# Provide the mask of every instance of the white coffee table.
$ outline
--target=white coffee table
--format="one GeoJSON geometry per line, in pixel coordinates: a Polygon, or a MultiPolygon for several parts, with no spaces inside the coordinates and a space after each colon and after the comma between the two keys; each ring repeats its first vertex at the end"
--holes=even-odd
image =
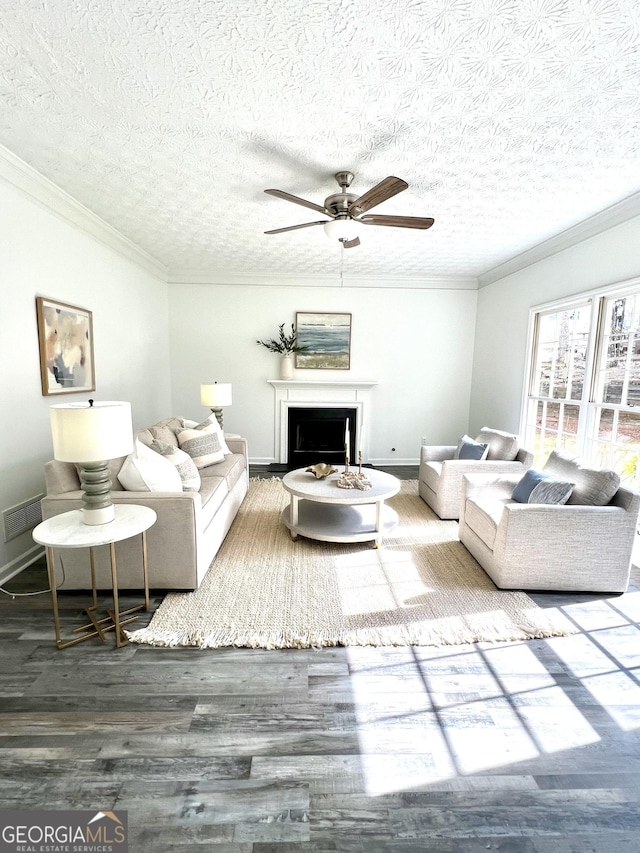
{"type": "Polygon", "coordinates": [[[397,513],[385,504],[385,500],[396,494],[400,488],[400,481],[390,474],[372,469],[364,469],[364,473],[371,483],[371,488],[365,491],[339,488],[335,483],[344,469],[340,467],[338,473],[320,481],[303,469],[292,470],[283,477],[282,484],[291,497],[290,504],[282,511],[282,519],[294,540],[300,535],[321,541],[350,543],[372,541],[379,547],[383,537],[391,532],[398,523],[397,513]]]}

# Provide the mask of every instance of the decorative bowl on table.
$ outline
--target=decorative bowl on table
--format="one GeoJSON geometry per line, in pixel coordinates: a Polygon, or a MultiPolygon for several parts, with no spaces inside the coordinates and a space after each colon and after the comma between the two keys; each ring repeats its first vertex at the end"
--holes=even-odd
{"type": "Polygon", "coordinates": [[[323,479],[333,473],[337,473],[337,469],[329,464],[325,463],[319,463],[317,464],[306,468],[306,472],[312,473],[317,479],[323,479]]]}

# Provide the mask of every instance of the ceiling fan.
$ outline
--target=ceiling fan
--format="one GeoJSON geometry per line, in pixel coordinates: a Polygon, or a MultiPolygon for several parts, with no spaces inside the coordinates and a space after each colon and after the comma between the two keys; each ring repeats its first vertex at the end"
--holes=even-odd
{"type": "Polygon", "coordinates": [[[281,190],[266,188],[265,193],[312,209],[330,218],[329,220],[322,220],[266,231],[265,234],[275,234],[323,224],[326,234],[331,238],[337,238],[346,249],[360,244],[358,233],[360,225],[372,225],[421,229],[429,229],[433,224],[435,219],[428,217],[396,216],[392,215],[366,214],[367,211],[409,187],[406,181],[390,175],[359,197],[347,192],[354,178],[353,172],[345,171],[335,173],[335,178],[340,187],[340,192],[328,196],[322,205],[303,199],[281,190]]]}

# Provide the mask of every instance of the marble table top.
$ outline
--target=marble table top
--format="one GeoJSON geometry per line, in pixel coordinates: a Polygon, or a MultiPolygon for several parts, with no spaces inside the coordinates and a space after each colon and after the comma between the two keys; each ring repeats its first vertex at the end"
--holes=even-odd
{"type": "Polygon", "coordinates": [[[90,525],[83,523],[81,510],[74,510],[54,516],[40,523],[32,532],[33,539],[40,544],[53,547],[78,548],[97,546],[123,540],[143,532],[154,524],[157,517],[155,511],[147,507],[131,504],[117,504],[115,508],[115,520],[99,525],[90,525]]]}

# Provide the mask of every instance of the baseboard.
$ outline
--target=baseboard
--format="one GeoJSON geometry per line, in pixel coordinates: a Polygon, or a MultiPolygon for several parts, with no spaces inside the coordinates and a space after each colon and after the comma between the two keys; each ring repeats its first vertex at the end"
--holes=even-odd
{"type": "Polygon", "coordinates": [[[9,563],[0,568],[0,586],[19,574],[44,555],[44,549],[39,545],[34,545],[34,547],[9,563]]]}

